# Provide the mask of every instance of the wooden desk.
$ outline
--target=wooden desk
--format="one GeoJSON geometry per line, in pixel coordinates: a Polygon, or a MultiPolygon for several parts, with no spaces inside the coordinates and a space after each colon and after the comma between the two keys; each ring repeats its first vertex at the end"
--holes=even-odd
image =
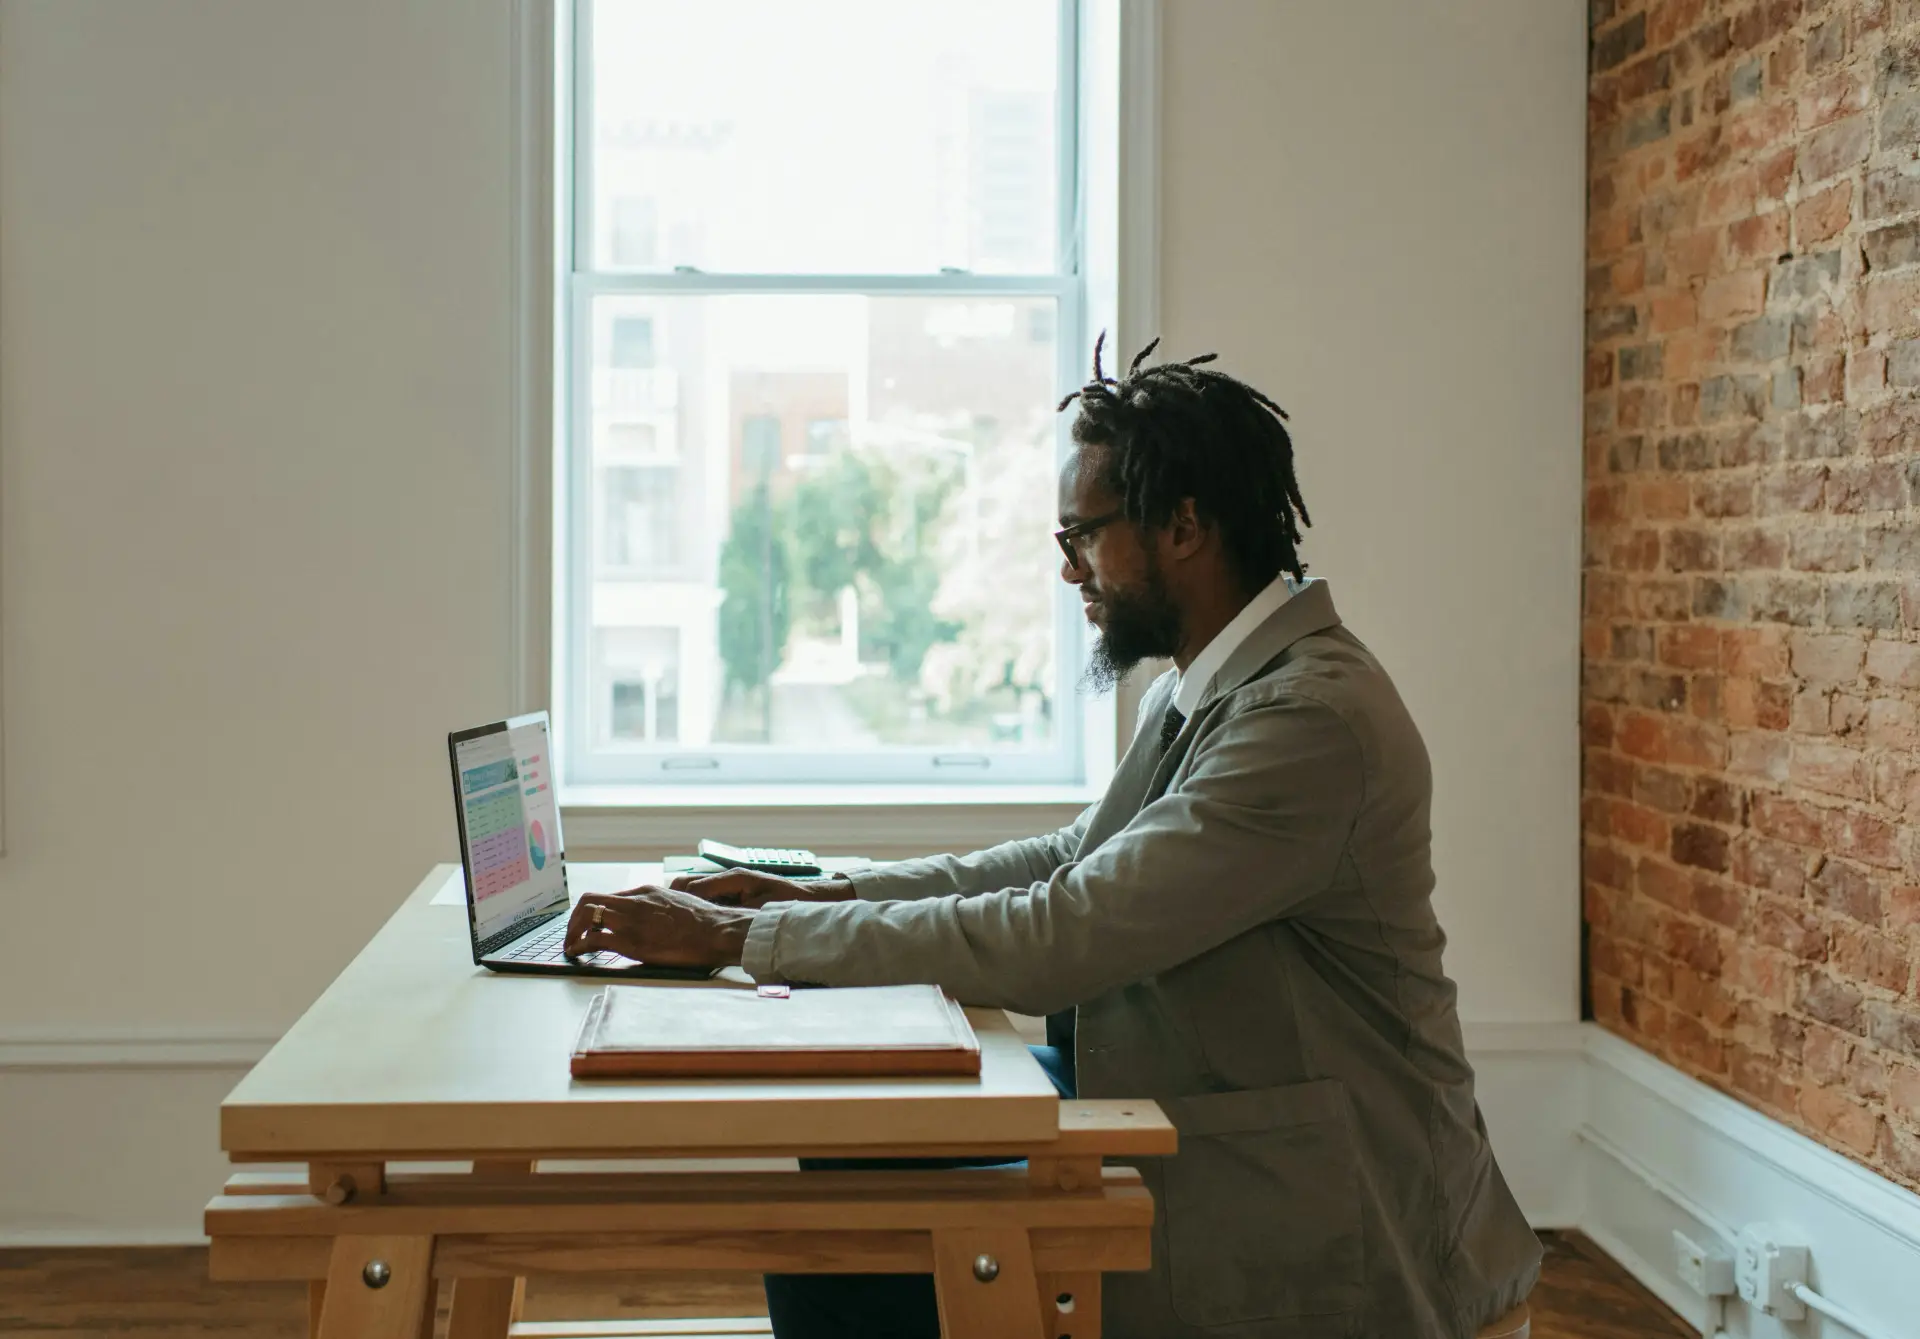
{"type": "MultiPolygon", "coordinates": [[[[1102,1158],[1171,1154],[1174,1131],[1152,1102],[1062,1102],[1002,1013],[969,1009],[984,1058],[979,1079],[784,1081],[573,1081],[568,1071],[569,1044],[598,981],[497,975],[472,966],[463,908],[433,901],[458,867],[437,867],[339,978],[230,1095],[221,1108],[221,1144],[234,1162],[305,1162],[307,1180],[237,1175],[205,1213],[215,1279],[309,1279],[319,1339],[413,1339],[431,1324],[436,1279],[454,1279],[454,1339],[504,1336],[523,1277],[533,1273],[647,1271],[932,1272],[947,1336],[1098,1339],[1099,1272],[1147,1268],[1153,1204],[1134,1170],[1102,1167],[1102,1158]],[[1016,1156],[1027,1168],[809,1173],[763,1170],[574,1170],[553,1163],[577,1159],[758,1158],[805,1156],[1016,1156]],[[454,1163],[402,1175],[390,1162],[454,1163]]],[[[575,893],[631,885],[637,867],[577,865],[568,870],[575,893]]],[[[744,975],[731,971],[709,988],[751,988],[744,975]]]]}

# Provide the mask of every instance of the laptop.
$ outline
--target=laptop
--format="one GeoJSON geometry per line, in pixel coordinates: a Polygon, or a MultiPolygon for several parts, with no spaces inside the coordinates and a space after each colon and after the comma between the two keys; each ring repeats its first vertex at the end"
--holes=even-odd
{"type": "Polygon", "coordinates": [[[713,974],[711,968],[648,965],[608,951],[569,958],[562,953],[570,910],[558,808],[553,789],[548,715],[543,711],[452,733],[448,737],[474,963],[494,971],[589,976],[703,979],[713,974]]]}

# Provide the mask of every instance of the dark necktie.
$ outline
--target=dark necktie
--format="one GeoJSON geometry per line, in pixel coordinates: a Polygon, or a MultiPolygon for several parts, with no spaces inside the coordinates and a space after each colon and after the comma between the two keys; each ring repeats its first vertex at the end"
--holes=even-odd
{"type": "Polygon", "coordinates": [[[1174,704],[1169,704],[1162,721],[1159,738],[1159,751],[1164,755],[1178,734],[1187,719],[1174,704]]]}

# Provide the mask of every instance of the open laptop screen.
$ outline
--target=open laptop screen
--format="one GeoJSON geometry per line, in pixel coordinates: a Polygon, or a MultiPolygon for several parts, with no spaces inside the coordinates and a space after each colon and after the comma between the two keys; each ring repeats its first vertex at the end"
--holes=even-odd
{"type": "Polygon", "coordinates": [[[462,820],[462,836],[476,941],[485,943],[517,921],[563,910],[568,906],[557,807],[552,786],[547,718],[544,711],[452,738],[454,772],[462,820]]]}

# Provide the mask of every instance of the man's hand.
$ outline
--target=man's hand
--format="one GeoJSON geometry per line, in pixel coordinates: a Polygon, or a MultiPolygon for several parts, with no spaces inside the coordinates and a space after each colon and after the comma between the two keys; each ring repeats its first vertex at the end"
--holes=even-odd
{"type": "Polygon", "coordinates": [[[832,902],[853,899],[853,889],[850,880],[843,876],[802,881],[789,880],[757,871],[735,869],[715,874],[683,874],[671,880],[671,887],[717,904],[757,909],[775,901],[832,902]]]}
{"type": "Polygon", "coordinates": [[[575,906],[568,924],[564,950],[569,957],[607,950],[646,963],[667,966],[724,966],[740,964],[747,935],[756,914],[751,910],[724,906],[689,894],[655,886],[644,886],[621,893],[584,895],[575,906]]]}

